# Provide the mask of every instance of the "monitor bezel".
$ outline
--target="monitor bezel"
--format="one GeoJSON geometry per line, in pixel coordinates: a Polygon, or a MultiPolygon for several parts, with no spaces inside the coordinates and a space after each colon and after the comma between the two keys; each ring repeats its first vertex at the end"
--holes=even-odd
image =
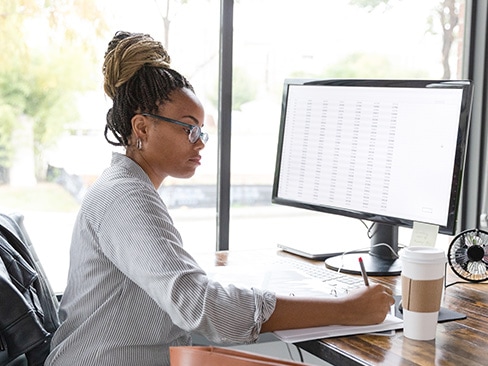
{"type": "Polygon", "coordinates": [[[457,215],[459,207],[469,133],[473,88],[473,83],[469,80],[440,80],[376,79],[327,79],[323,80],[309,79],[286,79],[284,83],[281,108],[281,113],[277,151],[271,203],[333,214],[396,226],[413,228],[413,221],[405,218],[379,215],[366,212],[328,206],[311,204],[282,198],[278,196],[280,171],[287,109],[288,93],[290,85],[316,85],[350,87],[379,87],[402,88],[451,88],[462,89],[462,100],[458,126],[458,141],[454,161],[453,178],[451,182],[451,190],[447,222],[446,226],[439,226],[439,232],[448,235],[453,235],[457,229],[457,215]]]}

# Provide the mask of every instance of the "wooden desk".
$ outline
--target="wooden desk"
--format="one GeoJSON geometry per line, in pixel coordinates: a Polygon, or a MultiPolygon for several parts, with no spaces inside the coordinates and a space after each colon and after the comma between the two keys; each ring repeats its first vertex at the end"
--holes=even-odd
{"type": "MultiPolygon", "coordinates": [[[[322,340],[301,342],[297,346],[335,365],[345,366],[352,365],[449,365],[464,366],[479,365],[488,366],[488,284],[461,283],[446,287],[442,301],[442,306],[451,310],[457,311],[467,315],[466,319],[447,322],[438,324],[436,339],[432,341],[414,341],[404,337],[402,331],[397,331],[395,336],[361,335],[326,339],[322,340]]],[[[279,256],[292,256],[281,251],[261,253],[250,252],[217,252],[212,263],[207,261],[206,265],[229,266],[246,263],[253,265],[261,258],[272,259],[273,254],[279,256]]],[[[400,276],[391,277],[371,277],[372,281],[384,283],[393,289],[396,295],[401,295],[400,276]]],[[[448,267],[447,284],[461,280],[448,267]]],[[[322,266],[323,262],[310,262],[322,266]]]]}
{"type": "MultiPolygon", "coordinates": [[[[446,287],[441,306],[467,315],[466,319],[447,322],[438,324],[436,338],[432,341],[415,341],[404,337],[402,331],[397,331],[395,336],[391,337],[364,335],[327,339],[320,341],[310,341],[297,344],[297,346],[333,364],[344,366],[353,365],[459,365],[467,366],[474,365],[488,365],[487,351],[488,345],[488,287],[484,284],[471,284],[463,283],[446,287]]],[[[398,295],[401,291],[399,277],[382,277],[371,279],[391,286],[398,295]]],[[[449,268],[447,278],[447,284],[460,280],[449,268]]]]}

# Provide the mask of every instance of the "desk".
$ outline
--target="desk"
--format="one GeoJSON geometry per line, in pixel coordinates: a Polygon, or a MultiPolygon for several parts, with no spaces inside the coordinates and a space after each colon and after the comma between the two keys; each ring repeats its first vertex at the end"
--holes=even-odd
{"type": "MultiPolygon", "coordinates": [[[[405,338],[401,331],[397,331],[395,336],[390,337],[370,335],[361,335],[335,338],[297,343],[297,346],[335,365],[345,366],[352,365],[445,365],[467,366],[476,365],[484,366],[488,365],[488,284],[461,283],[446,287],[442,301],[442,306],[467,315],[466,319],[442,323],[438,324],[436,340],[432,341],[415,341],[405,338]]],[[[272,260],[273,256],[287,256],[295,258],[300,258],[280,251],[243,251],[231,252],[217,252],[214,258],[197,258],[205,269],[208,265],[224,266],[241,265],[247,263],[253,266],[260,260],[272,260]]],[[[401,294],[400,276],[390,277],[371,277],[371,281],[380,282],[392,288],[396,296],[401,294]]],[[[447,284],[461,280],[448,267],[447,284]]],[[[314,262],[306,260],[322,267],[322,261],[314,262]]]]}

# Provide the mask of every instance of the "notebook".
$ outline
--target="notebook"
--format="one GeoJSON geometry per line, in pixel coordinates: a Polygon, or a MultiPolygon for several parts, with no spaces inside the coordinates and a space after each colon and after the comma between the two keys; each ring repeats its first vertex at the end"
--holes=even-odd
{"type": "MultiPolygon", "coordinates": [[[[258,263],[251,269],[246,266],[216,266],[207,271],[209,277],[223,284],[231,284],[239,286],[254,287],[270,290],[282,295],[295,296],[338,297],[343,296],[364,285],[362,277],[345,274],[327,269],[323,266],[318,266],[299,260],[283,257],[261,267],[258,263]]],[[[278,331],[273,333],[282,341],[289,343],[339,336],[377,332],[390,331],[403,328],[403,320],[395,315],[393,306],[391,315],[389,314],[383,323],[369,326],[330,326],[278,331]]]]}

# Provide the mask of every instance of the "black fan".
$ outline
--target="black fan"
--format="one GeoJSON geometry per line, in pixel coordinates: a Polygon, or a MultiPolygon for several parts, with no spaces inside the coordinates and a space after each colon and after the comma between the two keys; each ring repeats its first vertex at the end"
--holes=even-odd
{"type": "Polygon", "coordinates": [[[478,229],[472,229],[461,232],[454,238],[450,245],[448,253],[448,259],[451,269],[461,278],[473,282],[481,282],[488,279],[488,233],[478,229]]]}

